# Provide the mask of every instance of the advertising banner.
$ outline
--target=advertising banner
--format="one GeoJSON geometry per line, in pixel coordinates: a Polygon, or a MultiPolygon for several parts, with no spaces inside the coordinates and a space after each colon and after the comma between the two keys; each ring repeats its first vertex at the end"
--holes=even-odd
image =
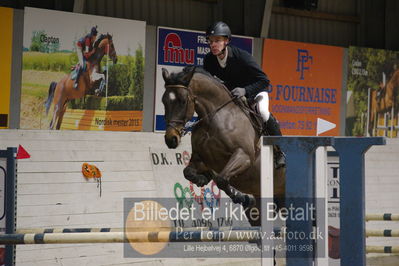
{"type": "MultiPolygon", "coordinates": [[[[195,65],[202,66],[205,55],[210,51],[204,32],[183,30],[170,28],[158,27],[158,43],[156,77],[155,115],[154,121],[154,131],[159,132],[165,130],[164,111],[164,107],[161,100],[164,89],[164,81],[162,77],[162,68],[166,68],[169,72],[179,72],[186,66],[190,66],[195,65]]],[[[238,36],[233,36],[231,42],[234,45],[252,54],[253,46],[253,38],[238,36]]]]}
{"type": "Polygon", "coordinates": [[[142,125],[144,66],[145,36],[145,22],[39,9],[31,8],[25,8],[23,51],[22,93],[21,102],[21,128],[28,129],[70,129],[93,130],[131,131],[141,131],[142,125]],[[97,35],[92,38],[92,31],[97,31],[97,35]],[[81,60],[82,65],[78,64],[81,60]]]}
{"type": "Polygon", "coordinates": [[[262,67],[270,79],[272,85],[269,89],[270,105],[270,110],[279,121],[283,135],[304,135],[313,136],[317,135],[330,136],[334,136],[339,135],[340,129],[340,106],[342,83],[343,48],[314,44],[267,39],[264,43],[262,67]]]}
{"type": "Polygon", "coordinates": [[[0,15],[1,19],[0,28],[0,36],[2,37],[2,41],[0,43],[0,50],[2,55],[2,59],[0,61],[0,122],[0,129],[8,128],[9,122],[10,97],[11,85],[11,77],[12,55],[13,26],[13,9],[0,7],[0,15]]]}
{"type": "Polygon", "coordinates": [[[386,50],[356,47],[349,47],[349,58],[347,92],[346,135],[353,136],[379,136],[398,137],[399,124],[398,119],[399,95],[398,91],[399,85],[399,70],[398,66],[399,58],[399,52],[386,50]]]}

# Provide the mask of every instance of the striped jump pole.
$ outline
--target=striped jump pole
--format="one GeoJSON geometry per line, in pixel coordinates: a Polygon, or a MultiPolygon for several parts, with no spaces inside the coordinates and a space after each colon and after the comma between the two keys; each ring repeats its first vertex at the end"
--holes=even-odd
{"type": "MultiPolygon", "coordinates": [[[[73,233],[108,232],[128,232],[147,231],[151,230],[164,231],[174,231],[178,232],[189,231],[219,231],[240,230],[259,231],[261,227],[220,227],[216,228],[208,227],[156,227],[158,228],[135,227],[127,228],[129,227],[119,228],[112,228],[106,227],[102,228],[92,227],[87,228],[27,228],[17,229],[15,233],[18,234],[29,234],[52,233],[73,233]]],[[[281,228],[274,228],[274,233],[279,233],[281,228]]]]}
{"type": "Polygon", "coordinates": [[[399,237],[399,230],[383,229],[377,230],[379,229],[367,229],[366,232],[366,236],[369,237],[399,237]]]}
{"type": "Polygon", "coordinates": [[[366,246],[366,253],[378,253],[395,254],[399,254],[399,246],[366,246]]]}
{"type": "Polygon", "coordinates": [[[123,228],[24,228],[20,229],[16,229],[16,234],[31,234],[50,233],[80,233],[101,232],[123,232],[126,230],[123,228]]]}
{"type": "Polygon", "coordinates": [[[218,242],[238,242],[257,241],[260,237],[259,232],[252,230],[240,230],[218,231],[206,230],[208,231],[185,231],[181,232],[171,231],[139,232],[130,232],[126,233],[122,232],[98,232],[64,233],[49,233],[27,234],[8,234],[0,235],[0,245],[42,244],[67,244],[90,243],[125,243],[130,242],[134,243],[139,242],[218,242]]]}
{"type": "Polygon", "coordinates": [[[383,214],[366,214],[366,221],[399,221],[399,214],[385,213],[383,214]]]}

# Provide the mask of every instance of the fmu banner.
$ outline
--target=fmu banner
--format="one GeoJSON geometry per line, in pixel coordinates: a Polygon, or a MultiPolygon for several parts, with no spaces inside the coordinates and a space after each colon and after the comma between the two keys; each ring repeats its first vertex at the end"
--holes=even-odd
{"type": "Polygon", "coordinates": [[[269,88],[270,106],[270,110],[277,118],[280,122],[281,129],[284,135],[325,135],[334,136],[339,135],[340,129],[339,121],[340,117],[340,106],[342,83],[343,48],[314,44],[268,39],[264,41],[264,49],[262,67],[271,80],[271,87],[269,88]]]}
{"type": "MultiPolygon", "coordinates": [[[[164,81],[162,77],[162,68],[166,68],[170,72],[179,72],[186,66],[202,66],[204,57],[210,50],[204,33],[202,32],[160,27],[158,29],[158,49],[157,58],[156,81],[155,117],[154,131],[165,131],[164,110],[161,100],[164,89],[164,81]]],[[[253,46],[253,38],[238,36],[233,36],[231,42],[234,45],[252,54],[253,46]]]]}

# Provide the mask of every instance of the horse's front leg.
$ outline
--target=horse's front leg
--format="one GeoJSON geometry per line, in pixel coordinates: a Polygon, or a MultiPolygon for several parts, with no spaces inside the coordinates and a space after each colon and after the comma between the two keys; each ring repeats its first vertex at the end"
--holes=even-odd
{"type": "Polygon", "coordinates": [[[238,148],[230,158],[224,169],[214,178],[215,183],[217,184],[218,188],[222,190],[231,198],[234,203],[242,204],[244,208],[254,206],[256,202],[255,198],[251,195],[243,193],[229,184],[230,178],[241,174],[251,166],[251,160],[249,155],[242,150],[244,149],[238,148]]]}
{"type": "Polygon", "coordinates": [[[211,170],[207,168],[200,158],[199,157],[199,156],[194,153],[193,153],[189,163],[187,167],[183,170],[183,173],[186,179],[200,187],[201,187],[207,184],[212,180],[214,176],[211,170]]]}
{"type": "Polygon", "coordinates": [[[94,68],[91,75],[91,80],[93,83],[97,81],[97,80],[101,80],[101,79],[105,80],[105,75],[100,73],[98,73],[96,68],[94,68]]]}

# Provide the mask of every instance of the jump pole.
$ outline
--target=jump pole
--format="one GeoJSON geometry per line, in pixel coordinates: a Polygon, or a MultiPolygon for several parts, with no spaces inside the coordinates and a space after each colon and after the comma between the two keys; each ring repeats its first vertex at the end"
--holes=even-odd
{"type": "Polygon", "coordinates": [[[399,221],[399,214],[385,213],[381,214],[366,214],[366,221],[399,221]]]}
{"type": "Polygon", "coordinates": [[[0,244],[10,245],[33,244],[67,244],[90,243],[131,243],[154,242],[241,242],[254,241],[259,238],[259,232],[252,230],[231,230],[225,231],[205,230],[203,231],[183,231],[179,232],[175,231],[152,231],[130,232],[96,232],[64,233],[12,234],[8,234],[0,235],[0,244]]]}

